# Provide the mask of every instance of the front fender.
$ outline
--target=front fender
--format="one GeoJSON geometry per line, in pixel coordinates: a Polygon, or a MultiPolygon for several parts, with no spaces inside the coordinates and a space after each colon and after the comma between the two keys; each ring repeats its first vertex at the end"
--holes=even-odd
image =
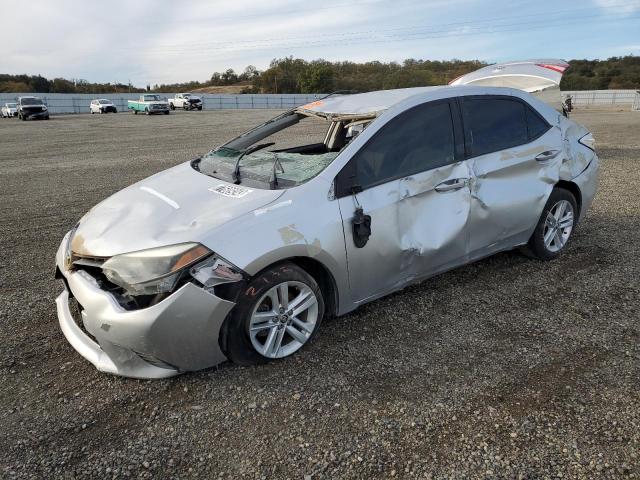
{"type": "Polygon", "coordinates": [[[252,276],[278,262],[296,257],[311,258],[323,265],[333,277],[339,292],[340,304],[338,310],[341,311],[349,305],[347,263],[342,221],[337,201],[328,199],[327,194],[330,185],[317,177],[313,181],[287,191],[274,202],[227,223],[215,230],[205,243],[210,248],[224,258],[252,276]]]}

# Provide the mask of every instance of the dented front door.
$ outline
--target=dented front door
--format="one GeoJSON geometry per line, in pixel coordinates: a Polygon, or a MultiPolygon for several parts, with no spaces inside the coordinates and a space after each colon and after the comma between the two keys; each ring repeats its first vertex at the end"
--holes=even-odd
{"type": "Polygon", "coordinates": [[[352,221],[356,206],[356,197],[347,197],[340,199],[341,212],[343,216],[351,291],[355,302],[398,289],[413,281],[465,263],[469,239],[467,226],[471,205],[470,184],[470,173],[466,160],[410,176],[364,191],[356,196],[366,215],[371,215],[371,236],[365,247],[359,248],[354,244],[352,221]]]}
{"type": "Polygon", "coordinates": [[[470,210],[470,196],[471,174],[467,162],[461,158],[455,136],[451,102],[444,100],[420,105],[402,113],[387,123],[353,158],[343,171],[356,187],[356,194],[338,195],[343,220],[350,286],[353,301],[358,302],[398,289],[416,279],[433,274],[465,262],[468,244],[467,222],[470,210]],[[359,208],[370,217],[371,235],[363,246],[354,240],[354,223],[359,208]]]}

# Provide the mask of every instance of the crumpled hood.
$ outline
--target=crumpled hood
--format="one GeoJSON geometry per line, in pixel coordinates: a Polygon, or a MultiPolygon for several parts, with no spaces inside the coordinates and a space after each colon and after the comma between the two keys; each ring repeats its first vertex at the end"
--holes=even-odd
{"type": "MultiPolygon", "coordinates": [[[[111,196],[91,209],[81,220],[72,240],[71,249],[77,254],[100,257],[107,257],[122,253],[185,242],[204,242],[204,238],[211,238],[211,233],[216,227],[274,201],[283,194],[283,190],[262,190],[233,185],[197,172],[187,162],[145,179],[111,196]]],[[[213,250],[216,245],[206,245],[213,250]]]]}

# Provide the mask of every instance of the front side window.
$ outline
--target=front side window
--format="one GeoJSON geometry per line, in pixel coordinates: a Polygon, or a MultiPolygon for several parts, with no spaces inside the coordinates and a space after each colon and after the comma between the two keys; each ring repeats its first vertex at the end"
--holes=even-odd
{"type": "Polygon", "coordinates": [[[390,181],[448,164],[454,162],[454,135],[450,105],[448,101],[436,101],[417,106],[399,115],[391,120],[368,141],[355,155],[350,162],[355,162],[350,167],[355,179],[351,181],[352,186],[357,185],[364,189],[390,181]]]}
{"type": "Polygon", "coordinates": [[[467,141],[471,146],[471,155],[476,156],[498,151],[527,143],[528,139],[527,123],[525,113],[525,105],[519,101],[506,98],[473,98],[463,97],[462,108],[464,126],[467,137],[467,141]]]}

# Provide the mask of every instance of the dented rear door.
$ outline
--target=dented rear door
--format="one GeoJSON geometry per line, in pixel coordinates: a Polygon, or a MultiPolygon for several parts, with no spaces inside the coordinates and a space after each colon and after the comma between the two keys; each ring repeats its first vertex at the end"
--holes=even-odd
{"type": "Polygon", "coordinates": [[[477,258],[524,243],[529,239],[536,225],[548,197],[558,179],[559,166],[562,161],[562,142],[559,129],[551,126],[525,102],[515,97],[491,95],[461,97],[461,106],[466,138],[466,146],[473,175],[469,239],[470,258],[477,258]]]}

